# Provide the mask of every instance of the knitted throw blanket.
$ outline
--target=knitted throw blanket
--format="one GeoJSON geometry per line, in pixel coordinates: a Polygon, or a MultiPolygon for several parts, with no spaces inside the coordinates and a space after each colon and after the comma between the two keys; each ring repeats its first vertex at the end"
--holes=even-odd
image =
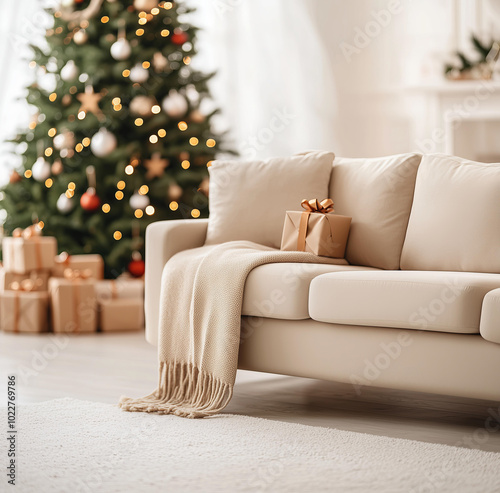
{"type": "Polygon", "coordinates": [[[137,399],[122,397],[119,405],[124,411],[153,412],[192,418],[206,417],[222,410],[230,401],[236,376],[240,338],[241,307],[246,278],[252,269],[263,264],[285,262],[345,264],[345,260],[319,257],[309,253],[281,251],[246,241],[239,241],[216,245],[206,246],[178,253],[167,262],[163,274],[162,281],[159,344],[159,380],[158,389],[148,396],[137,399]]]}

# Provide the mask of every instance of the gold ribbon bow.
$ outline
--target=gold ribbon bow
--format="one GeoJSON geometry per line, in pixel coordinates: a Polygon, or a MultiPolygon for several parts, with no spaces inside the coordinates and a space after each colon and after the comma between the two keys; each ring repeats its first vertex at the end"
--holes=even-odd
{"type": "Polygon", "coordinates": [[[301,214],[297,243],[297,251],[305,251],[306,244],[307,230],[310,214],[315,213],[328,214],[326,213],[334,212],[332,199],[327,198],[320,202],[316,199],[311,199],[309,200],[305,199],[301,201],[301,206],[306,210],[301,214]]]}
{"type": "Polygon", "coordinates": [[[85,280],[91,277],[92,273],[90,269],[86,269],[82,270],[76,269],[66,268],[63,274],[65,279],[72,280],[76,280],[78,279],[85,280]]]}
{"type": "Polygon", "coordinates": [[[334,212],[334,203],[331,199],[327,198],[320,202],[316,199],[307,200],[305,199],[301,201],[301,205],[307,212],[316,213],[321,213],[325,214],[327,213],[334,212]]]}

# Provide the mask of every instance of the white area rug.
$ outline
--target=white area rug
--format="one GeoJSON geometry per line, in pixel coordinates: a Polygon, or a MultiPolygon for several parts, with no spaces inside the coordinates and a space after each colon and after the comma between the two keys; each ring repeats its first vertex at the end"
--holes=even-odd
{"type": "MultiPolygon", "coordinates": [[[[123,412],[114,406],[70,399],[60,399],[42,403],[22,406],[18,410],[18,443],[19,457],[18,486],[12,489],[23,493],[90,492],[198,492],[298,492],[303,493],[326,492],[500,492],[500,454],[404,440],[232,415],[222,415],[200,420],[192,420],[175,417],[123,412]]],[[[3,471],[6,458],[5,444],[0,441],[0,462],[3,471]]],[[[10,491],[2,471],[0,491],[10,491]]]]}

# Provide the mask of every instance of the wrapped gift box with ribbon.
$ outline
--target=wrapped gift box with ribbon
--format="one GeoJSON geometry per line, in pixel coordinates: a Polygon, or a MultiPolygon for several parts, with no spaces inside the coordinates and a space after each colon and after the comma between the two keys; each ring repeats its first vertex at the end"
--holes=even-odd
{"type": "Polygon", "coordinates": [[[49,280],[49,290],[51,299],[52,321],[52,327],[54,332],[59,333],[84,333],[95,332],[97,329],[97,302],[95,288],[96,280],[91,278],[91,273],[88,271],[82,271],[66,269],[63,278],[56,278],[54,277],[49,280]]]}
{"type": "Polygon", "coordinates": [[[48,331],[48,321],[49,295],[47,291],[41,291],[43,280],[40,278],[36,279],[25,279],[20,282],[15,281],[8,287],[9,289],[0,294],[0,325],[3,330],[7,332],[24,333],[39,333],[48,331]]]}
{"type": "Polygon", "coordinates": [[[98,254],[74,255],[70,255],[66,252],[64,252],[55,257],[55,264],[52,273],[53,277],[64,277],[65,270],[69,268],[74,270],[90,272],[90,277],[99,280],[103,279],[104,275],[104,262],[102,256],[98,254]]]}
{"type": "Polygon", "coordinates": [[[48,291],[48,282],[50,274],[50,271],[46,270],[40,271],[33,271],[28,274],[19,274],[12,272],[7,271],[2,267],[0,270],[0,292],[6,291],[11,289],[11,286],[24,281],[30,280],[35,281],[38,283],[41,281],[41,285],[38,291],[48,291]]]}
{"type": "Polygon", "coordinates": [[[120,277],[115,280],[99,281],[96,285],[96,292],[100,310],[100,327],[102,331],[118,331],[141,330],[144,326],[144,281],[141,279],[135,279],[124,277],[120,277]]]}
{"type": "Polygon", "coordinates": [[[3,238],[2,243],[3,263],[4,269],[8,272],[13,272],[19,274],[28,274],[34,271],[50,270],[54,267],[57,250],[57,241],[55,237],[45,237],[41,236],[41,230],[36,224],[24,230],[18,229],[15,230],[12,237],[3,238]]]}
{"type": "Polygon", "coordinates": [[[351,217],[334,214],[333,203],[332,199],[325,199],[320,202],[316,199],[303,200],[301,204],[305,211],[287,211],[285,219],[281,246],[281,250],[310,252],[316,255],[337,258],[344,258],[351,221],[351,217]]]}

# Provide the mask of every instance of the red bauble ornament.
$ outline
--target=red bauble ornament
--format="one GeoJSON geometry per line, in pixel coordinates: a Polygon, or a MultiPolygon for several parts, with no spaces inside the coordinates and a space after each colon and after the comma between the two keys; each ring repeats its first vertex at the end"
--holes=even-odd
{"type": "Polygon", "coordinates": [[[172,43],[176,44],[177,45],[182,45],[188,41],[189,39],[188,35],[184,32],[183,31],[172,34],[171,39],[172,43]]]}
{"type": "Polygon", "coordinates": [[[83,209],[88,212],[92,212],[96,210],[100,207],[100,200],[96,193],[95,188],[89,187],[85,193],[81,196],[80,200],[80,204],[83,209]]]}
{"type": "Polygon", "coordinates": [[[132,259],[128,266],[128,270],[131,275],[138,278],[143,276],[145,272],[145,263],[142,258],[142,255],[137,251],[132,252],[132,259]]]}

